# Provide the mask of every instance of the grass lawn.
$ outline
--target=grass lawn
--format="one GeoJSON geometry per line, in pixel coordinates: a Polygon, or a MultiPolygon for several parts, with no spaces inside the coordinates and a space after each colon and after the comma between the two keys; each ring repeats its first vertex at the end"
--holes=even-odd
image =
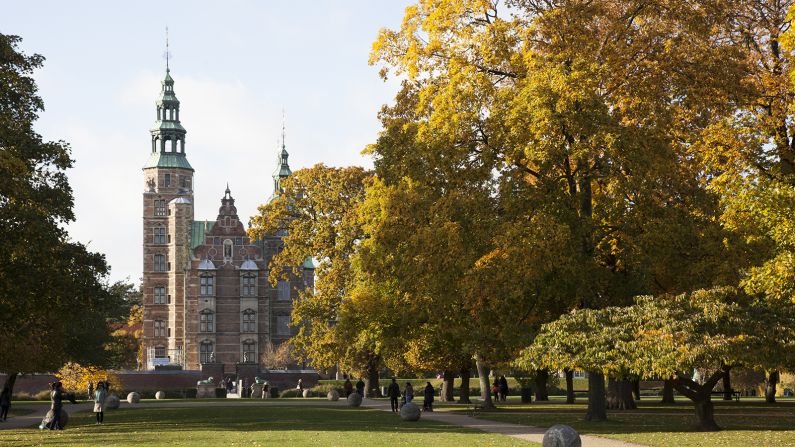
{"type": "Polygon", "coordinates": [[[701,433],[690,430],[694,422],[693,406],[683,401],[673,405],[664,405],[643,400],[638,410],[628,411],[608,411],[608,422],[584,422],[585,404],[568,405],[560,403],[548,403],[524,405],[511,405],[492,411],[478,413],[477,417],[490,420],[545,427],[560,423],[570,425],[583,434],[590,434],[660,447],[749,446],[795,446],[795,402],[789,400],[773,404],[767,404],[760,400],[750,401],[746,399],[743,403],[715,401],[716,422],[725,430],[715,433],[701,433]]]}
{"type": "Polygon", "coordinates": [[[404,422],[391,413],[363,408],[304,406],[214,406],[182,408],[125,408],[107,412],[104,425],[94,425],[94,413],[85,412],[72,414],[67,429],[61,432],[43,431],[33,428],[0,431],[0,445],[5,447],[26,446],[189,446],[198,445],[221,446],[257,446],[274,445],[309,446],[412,446],[457,447],[468,445],[504,447],[533,445],[505,436],[489,434],[427,420],[412,423],[404,422]]]}

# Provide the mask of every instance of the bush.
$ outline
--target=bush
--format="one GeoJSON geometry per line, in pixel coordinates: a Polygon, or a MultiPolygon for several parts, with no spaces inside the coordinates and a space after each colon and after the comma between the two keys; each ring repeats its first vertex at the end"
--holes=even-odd
{"type": "Polygon", "coordinates": [[[298,389],[294,388],[290,388],[292,389],[288,389],[281,392],[279,397],[284,398],[289,398],[302,397],[298,389]]]}
{"type": "Polygon", "coordinates": [[[344,396],[344,390],[343,386],[332,383],[323,383],[325,384],[320,384],[312,388],[313,393],[318,395],[323,396],[327,395],[330,390],[335,390],[342,396],[344,396]]]}

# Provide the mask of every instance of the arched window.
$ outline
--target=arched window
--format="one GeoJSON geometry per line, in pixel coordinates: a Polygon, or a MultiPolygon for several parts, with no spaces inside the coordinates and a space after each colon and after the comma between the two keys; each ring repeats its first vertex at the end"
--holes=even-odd
{"type": "Polygon", "coordinates": [[[223,247],[224,253],[224,258],[231,258],[232,256],[232,240],[228,239],[226,239],[223,244],[225,246],[223,247]]]}
{"type": "Polygon", "coordinates": [[[241,332],[256,332],[256,312],[252,309],[247,309],[242,312],[242,328],[241,332]]]}
{"type": "Polygon", "coordinates": [[[200,363],[209,363],[215,360],[214,357],[213,342],[206,340],[200,343],[200,363]]]}
{"type": "Polygon", "coordinates": [[[245,363],[254,363],[257,361],[256,356],[256,342],[251,339],[246,339],[242,344],[242,361],[245,363]]]}
{"type": "Polygon", "coordinates": [[[214,314],[209,310],[204,310],[200,312],[200,325],[199,332],[214,332],[214,314]]]}
{"type": "Polygon", "coordinates": [[[200,296],[214,296],[214,277],[211,275],[202,275],[200,278],[200,296]]]}

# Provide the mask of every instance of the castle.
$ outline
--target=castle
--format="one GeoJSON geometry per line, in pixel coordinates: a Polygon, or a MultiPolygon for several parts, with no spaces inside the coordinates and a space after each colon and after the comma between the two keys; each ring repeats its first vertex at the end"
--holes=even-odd
{"type": "MultiPolygon", "coordinates": [[[[291,336],[290,317],[292,302],[299,290],[314,286],[314,267],[309,259],[302,267],[303,275],[294,275],[272,287],[267,280],[269,260],[281,249],[281,238],[277,234],[260,240],[250,240],[239,217],[228,185],[223,195],[217,217],[211,221],[194,220],[193,171],[185,152],[185,130],[180,121],[180,104],[174,92],[174,81],[167,67],[160,97],[156,103],[157,121],[151,132],[151,154],[144,167],[143,220],[143,323],[144,369],[165,365],[178,365],[185,369],[199,369],[205,364],[223,365],[224,372],[234,372],[238,366],[258,366],[263,351],[286,341],[291,336]]],[[[280,191],[280,182],[291,174],[283,139],[278,164],[274,173],[274,195],[280,191]]]]}

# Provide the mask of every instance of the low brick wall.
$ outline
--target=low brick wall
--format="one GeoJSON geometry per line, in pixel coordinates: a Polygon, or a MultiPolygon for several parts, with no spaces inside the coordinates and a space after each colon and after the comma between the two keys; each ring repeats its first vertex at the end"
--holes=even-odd
{"type": "MultiPolygon", "coordinates": [[[[139,391],[179,391],[187,389],[195,389],[197,381],[207,379],[201,371],[185,370],[162,370],[160,371],[120,371],[116,373],[121,383],[117,384],[111,384],[112,390],[139,391]]],[[[299,379],[302,379],[303,386],[307,388],[316,386],[318,382],[318,374],[311,370],[291,370],[285,371],[279,370],[275,371],[260,372],[259,375],[281,390],[295,387],[299,379]]],[[[33,395],[49,389],[49,384],[57,379],[51,374],[25,374],[17,377],[14,388],[14,395],[33,395]]],[[[0,374],[0,386],[5,382],[7,374],[0,374]]],[[[216,383],[220,383],[220,378],[216,377],[216,383]]],[[[73,390],[79,393],[85,390],[73,390]]]]}

